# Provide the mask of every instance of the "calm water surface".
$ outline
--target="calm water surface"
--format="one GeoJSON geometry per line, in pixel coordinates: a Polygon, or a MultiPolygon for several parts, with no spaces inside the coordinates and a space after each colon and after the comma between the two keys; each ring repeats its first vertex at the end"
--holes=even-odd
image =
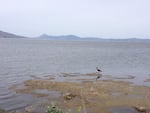
{"type": "Polygon", "coordinates": [[[144,85],[147,84],[143,81],[147,78],[150,78],[150,42],[107,42],[85,41],[54,41],[48,40],[26,39],[0,39],[0,107],[2,107],[9,111],[10,110],[20,108],[26,106],[31,103],[38,100],[29,95],[21,95],[14,92],[8,89],[13,84],[21,83],[26,80],[31,79],[31,76],[38,76],[40,77],[48,75],[59,75],[62,73],[79,73],[83,74],[96,72],[95,66],[99,66],[103,71],[104,78],[108,75],[114,77],[126,76],[131,75],[136,77],[133,82],[144,85]],[[24,101],[24,103],[21,102],[24,101]]]}

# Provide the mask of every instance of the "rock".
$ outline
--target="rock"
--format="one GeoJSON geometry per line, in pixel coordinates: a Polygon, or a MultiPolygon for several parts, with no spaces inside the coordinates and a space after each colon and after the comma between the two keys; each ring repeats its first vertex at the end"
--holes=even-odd
{"type": "Polygon", "coordinates": [[[76,97],[76,95],[71,93],[67,93],[63,96],[65,100],[70,100],[75,97],[76,97]]]}
{"type": "Polygon", "coordinates": [[[147,79],[143,82],[150,82],[150,79],[147,79]]]}
{"type": "Polygon", "coordinates": [[[140,112],[142,112],[146,113],[146,108],[142,106],[134,106],[133,108],[140,112]]]}
{"type": "Polygon", "coordinates": [[[36,113],[34,108],[31,106],[29,106],[25,108],[25,113],[36,113]]]}

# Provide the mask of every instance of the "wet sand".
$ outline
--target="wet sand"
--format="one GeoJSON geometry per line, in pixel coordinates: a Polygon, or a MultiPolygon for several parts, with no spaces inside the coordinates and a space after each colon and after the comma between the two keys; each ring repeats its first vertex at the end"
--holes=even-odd
{"type": "MultiPolygon", "coordinates": [[[[145,109],[147,113],[149,112],[150,108],[150,87],[146,86],[138,86],[130,82],[124,81],[105,80],[101,80],[95,81],[94,79],[90,80],[85,78],[77,79],[81,81],[80,82],[72,81],[57,81],[53,78],[54,79],[42,78],[43,79],[37,78],[33,78],[35,79],[28,80],[24,82],[24,87],[20,87],[17,85],[12,86],[10,89],[13,90],[18,93],[25,94],[31,94],[39,98],[46,98],[50,102],[42,104],[42,106],[47,106],[49,103],[54,102],[62,109],[65,110],[71,109],[74,110],[79,108],[80,107],[82,108],[82,112],[91,113],[111,113],[116,112],[112,109],[123,107],[136,110],[137,112],[139,111],[135,108],[139,108],[141,107],[145,109]],[[52,93],[46,93],[48,92],[54,92],[52,93]]],[[[74,74],[70,74],[64,73],[63,76],[67,78],[66,79],[70,77],[73,79],[74,74]]],[[[95,74],[89,74],[86,76],[92,76],[95,74]]]]}

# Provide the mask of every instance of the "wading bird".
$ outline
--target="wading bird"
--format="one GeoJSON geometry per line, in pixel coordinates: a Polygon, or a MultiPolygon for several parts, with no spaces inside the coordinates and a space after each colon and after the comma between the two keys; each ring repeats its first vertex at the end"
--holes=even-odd
{"type": "Polygon", "coordinates": [[[99,73],[97,76],[96,80],[102,77],[102,74],[100,72],[102,72],[97,66],[96,69],[98,73],[99,71],[99,73]]]}
{"type": "Polygon", "coordinates": [[[96,69],[98,72],[102,72],[97,66],[96,69]]]}

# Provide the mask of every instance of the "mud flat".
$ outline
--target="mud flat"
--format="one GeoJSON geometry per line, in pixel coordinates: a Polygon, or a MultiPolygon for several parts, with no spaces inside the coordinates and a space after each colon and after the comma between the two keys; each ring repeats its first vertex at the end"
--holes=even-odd
{"type": "MultiPolygon", "coordinates": [[[[93,81],[73,82],[66,82],[52,81],[48,79],[31,79],[33,80],[28,80],[24,82],[24,87],[19,87],[16,85],[10,88],[18,93],[27,94],[31,94],[40,98],[46,98],[51,102],[55,102],[61,109],[65,110],[72,109],[72,110],[76,109],[80,107],[82,108],[82,112],[91,113],[114,113],[119,111],[115,111],[116,109],[125,108],[126,108],[127,111],[123,111],[119,113],[124,113],[131,109],[130,113],[137,113],[144,112],[139,110],[141,109],[140,108],[144,109],[145,113],[149,113],[150,105],[150,87],[144,86],[138,86],[134,85],[130,82],[121,81],[105,80],[93,81]],[[51,93],[47,93],[48,91],[51,92],[56,92],[56,95],[59,95],[54,97],[54,93],[51,97],[51,93]],[[41,91],[41,93],[40,90],[44,90],[46,92],[45,93],[41,91]]],[[[45,107],[47,104],[49,103],[45,103],[45,107]]]]}

